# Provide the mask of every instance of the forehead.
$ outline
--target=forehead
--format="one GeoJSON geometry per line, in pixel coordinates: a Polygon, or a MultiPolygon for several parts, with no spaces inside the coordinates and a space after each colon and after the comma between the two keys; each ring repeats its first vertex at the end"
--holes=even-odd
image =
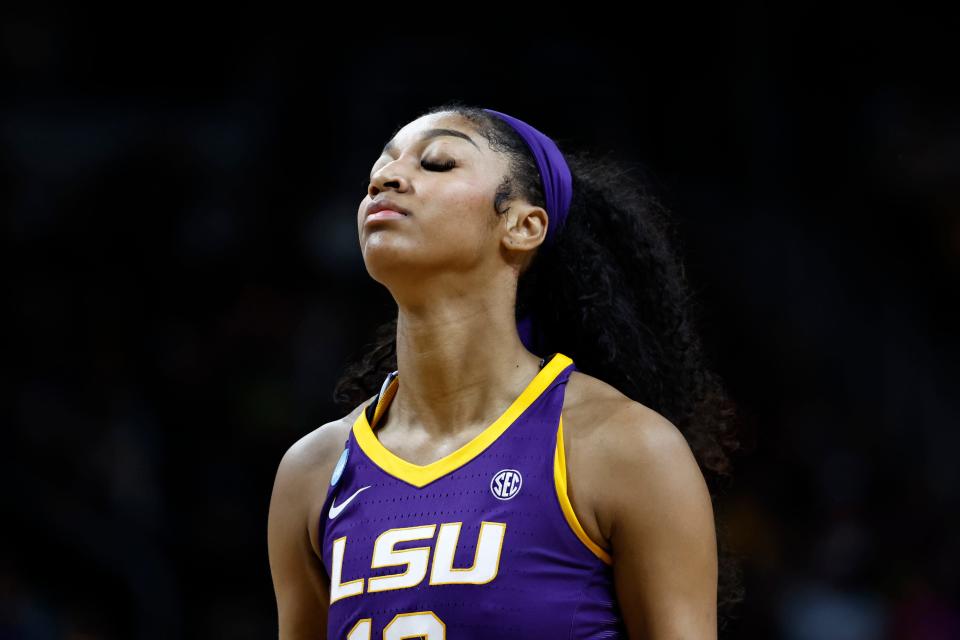
{"type": "Polygon", "coordinates": [[[459,140],[461,144],[468,145],[482,152],[479,135],[463,118],[455,114],[442,114],[424,116],[409,123],[397,131],[391,140],[387,142],[382,150],[382,154],[391,154],[407,146],[436,138],[446,138],[452,140],[459,140]]]}

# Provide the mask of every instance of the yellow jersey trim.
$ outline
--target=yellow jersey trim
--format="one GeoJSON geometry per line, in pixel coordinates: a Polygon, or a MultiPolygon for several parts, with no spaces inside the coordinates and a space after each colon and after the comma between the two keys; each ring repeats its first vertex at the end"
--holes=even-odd
{"type": "Polygon", "coordinates": [[[565,519],[573,531],[583,544],[601,560],[607,564],[612,565],[612,556],[591,539],[583,528],[574,511],[567,492],[567,478],[563,436],[562,414],[561,416],[558,429],[554,460],[554,482],[557,496],[565,519]]]}
{"type": "MultiPolygon", "coordinates": [[[[392,476],[419,488],[463,466],[481,453],[501,436],[548,387],[554,380],[572,361],[570,357],[558,352],[542,368],[510,406],[500,417],[471,440],[453,452],[427,465],[418,465],[404,460],[385,447],[376,436],[366,416],[366,410],[360,412],[352,427],[353,433],[360,447],[369,458],[383,470],[392,476]]],[[[395,376],[377,402],[372,423],[377,424],[398,389],[400,376],[395,376]]]]}

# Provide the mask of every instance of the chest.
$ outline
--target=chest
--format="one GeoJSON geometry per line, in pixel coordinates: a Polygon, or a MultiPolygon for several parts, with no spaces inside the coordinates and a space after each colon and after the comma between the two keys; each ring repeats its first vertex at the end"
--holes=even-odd
{"type": "MultiPolygon", "coordinates": [[[[609,520],[601,510],[603,491],[610,489],[603,484],[603,473],[597,473],[603,462],[597,459],[592,441],[597,430],[603,428],[602,419],[610,413],[610,403],[603,389],[594,388],[592,377],[575,371],[569,379],[562,406],[563,428],[563,454],[566,472],[567,494],[573,512],[587,536],[605,551],[610,552],[609,533],[609,520]]],[[[453,454],[471,449],[478,433],[468,431],[440,440],[395,429],[385,428],[377,432],[379,442],[392,453],[395,462],[404,461],[425,469],[450,461],[453,454]]],[[[322,490],[313,502],[317,505],[323,501],[322,490]]]]}
{"type": "MultiPolygon", "coordinates": [[[[563,450],[575,447],[581,432],[555,404],[548,417],[538,406],[500,437],[473,445],[474,439],[422,446],[407,439],[375,438],[361,419],[351,435],[352,462],[322,509],[330,516],[321,524],[322,560],[330,577],[330,623],[333,637],[346,637],[360,620],[375,638],[403,624],[406,635],[418,635],[434,630],[425,626],[439,621],[447,628],[473,632],[469,637],[593,637],[605,634],[616,620],[609,558],[604,562],[585,545],[558,504],[555,487],[558,442],[554,442],[560,415],[564,416],[563,450]]],[[[587,534],[602,540],[595,518],[588,517],[590,507],[579,504],[577,516],[587,534]]],[[[584,483],[573,484],[574,467],[567,465],[567,495],[582,498],[584,483]]]]}

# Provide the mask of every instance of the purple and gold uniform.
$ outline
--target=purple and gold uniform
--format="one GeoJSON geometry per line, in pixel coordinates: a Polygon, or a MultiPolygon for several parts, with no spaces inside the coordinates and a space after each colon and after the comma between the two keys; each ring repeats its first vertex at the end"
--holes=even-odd
{"type": "Polygon", "coordinates": [[[540,371],[502,415],[463,447],[428,465],[416,465],[399,458],[379,442],[374,432],[400,385],[396,370],[387,376],[376,399],[361,412],[351,428],[322,508],[319,529],[323,564],[330,579],[329,640],[474,639],[506,638],[545,639],[627,638],[614,593],[611,556],[585,533],[568,501],[561,414],[566,384],[575,367],[571,358],[557,352],[543,359],[540,371]]]}

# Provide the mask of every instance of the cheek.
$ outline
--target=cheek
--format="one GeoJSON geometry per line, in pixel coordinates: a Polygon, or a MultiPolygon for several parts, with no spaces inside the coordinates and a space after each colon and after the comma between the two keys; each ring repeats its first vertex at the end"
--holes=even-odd
{"type": "MultiPolygon", "coordinates": [[[[490,235],[491,217],[494,213],[491,196],[486,185],[480,185],[472,183],[461,183],[436,194],[433,200],[431,230],[450,239],[469,239],[468,244],[481,244],[490,235]]],[[[456,242],[461,248],[464,243],[456,242]]]]}

